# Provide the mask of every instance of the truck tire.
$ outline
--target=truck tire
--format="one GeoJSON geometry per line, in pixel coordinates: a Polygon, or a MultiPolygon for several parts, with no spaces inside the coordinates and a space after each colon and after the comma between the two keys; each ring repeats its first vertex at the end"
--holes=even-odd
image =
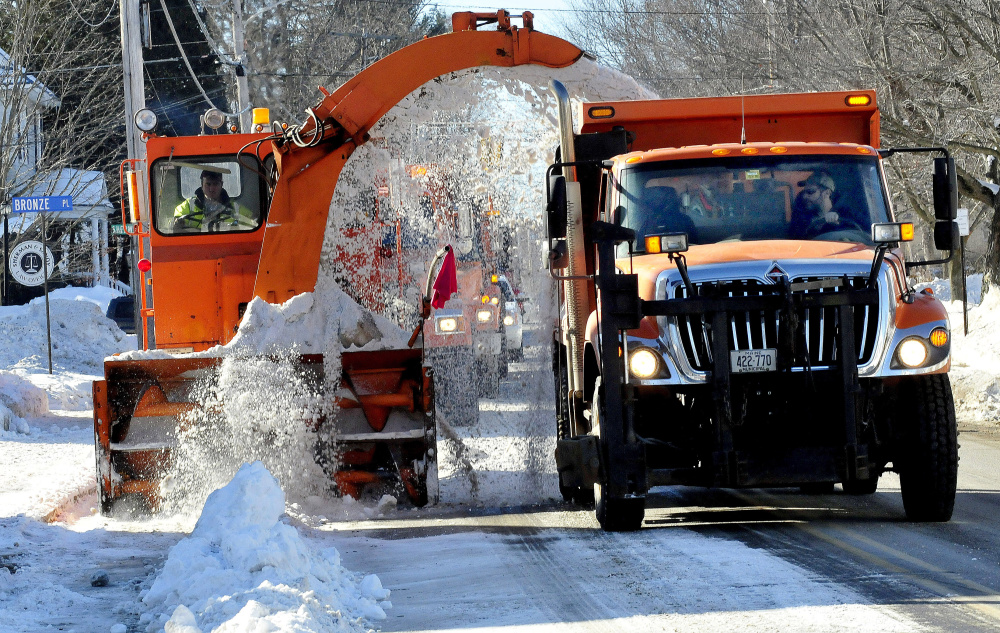
{"type": "MultiPolygon", "coordinates": [[[[601,473],[602,481],[593,485],[594,495],[595,516],[604,531],[635,531],[641,528],[644,517],[645,497],[620,497],[611,495],[605,482],[606,473],[601,473]]],[[[601,377],[597,377],[592,401],[591,416],[593,427],[592,433],[600,437],[600,426],[603,410],[601,377]]]]}
{"type": "Polygon", "coordinates": [[[899,475],[903,504],[907,516],[911,521],[928,522],[941,522],[950,520],[953,512],[957,486],[958,447],[957,442],[957,428],[950,382],[946,373],[905,378],[900,387],[901,402],[906,408],[900,419],[900,426],[908,425],[900,443],[899,475]]]}

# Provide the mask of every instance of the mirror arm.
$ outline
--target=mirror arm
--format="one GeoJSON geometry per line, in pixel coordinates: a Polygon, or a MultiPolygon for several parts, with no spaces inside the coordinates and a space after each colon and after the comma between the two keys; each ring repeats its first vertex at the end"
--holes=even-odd
{"type": "Polygon", "coordinates": [[[877,279],[885,254],[890,246],[886,243],[879,243],[876,248],[876,250],[869,276],[867,286],[870,289],[875,289],[877,279]]]}
{"type": "Polygon", "coordinates": [[[688,291],[689,297],[697,297],[697,289],[693,284],[689,276],[686,264],[686,259],[683,254],[677,253],[669,253],[668,256],[670,261],[675,264],[688,291]]]}

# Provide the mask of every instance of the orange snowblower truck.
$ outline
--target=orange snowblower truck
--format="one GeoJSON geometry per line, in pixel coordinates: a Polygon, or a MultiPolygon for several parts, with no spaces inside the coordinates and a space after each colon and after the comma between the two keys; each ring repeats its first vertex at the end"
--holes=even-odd
{"type": "Polygon", "coordinates": [[[898,472],[906,514],[913,521],[947,521],[952,515],[957,483],[957,433],[949,379],[950,331],[946,308],[928,291],[915,292],[906,280],[909,268],[948,260],[908,262],[900,246],[914,237],[914,225],[895,221],[882,163],[898,152],[922,151],[934,154],[935,247],[950,254],[957,244],[955,165],[944,148],[882,149],[879,144],[879,115],[873,91],[815,93],[583,104],[580,134],[575,134],[565,90],[555,81],[551,88],[560,98],[560,162],[550,167],[548,228],[553,274],[561,279],[563,319],[555,338],[554,371],[557,393],[557,464],[564,497],[594,502],[598,521],[605,530],[634,530],[642,525],[647,492],[652,486],[683,485],[730,488],[796,486],[807,492],[832,492],[839,482],[846,494],[873,494],[883,472],[898,472]]]}
{"type": "MultiPolygon", "coordinates": [[[[250,301],[255,297],[275,305],[315,289],[328,214],[339,175],[355,149],[369,140],[369,129],[402,98],[436,76],[470,67],[536,64],[558,69],[576,62],[584,53],[570,43],[533,30],[532,14],[524,12],[519,28],[505,10],[493,14],[455,13],[451,34],[423,39],[371,65],[332,93],[321,88],[322,96],[302,125],[256,123],[257,134],[213,134],[183,138],[157,136],[154,113],[146,111],[135,118],[146,139],[147,158],[123,163],[123,200],[130,200],[130,212],[122,211],[139,253],[142,342],[146,349],[170,352],[170,356],[106,360],[104,379],[93,383],[98,488],[104,513],[125,495],[138,496],[155,508],[161,497],[160,482],[170,464],[177,429],[197,418],[190,413],[200,407],[190,395],[193,381],[212,381],[222,359],[190,355],[231,341],[250,301]]],[[[323,396],[338,409],[360,410],[364,415],[338,416],[336,420],[303,420],[303,424],[337,424],[335,455],[317,455],[319,463],[339,463],[332,481],[343,494],[355,494],[367,485],[392,485],[419,506],[436,498],[436,460],[433,382],[420,348],[364,352],[344,351],[338,393],[323,396]]],[[[321,390],[324,384],[322,355],[302,356],[301,372],[321,390]]],[[[225,121],[217,111],[204,120],[217,130],[225,121]]]]}

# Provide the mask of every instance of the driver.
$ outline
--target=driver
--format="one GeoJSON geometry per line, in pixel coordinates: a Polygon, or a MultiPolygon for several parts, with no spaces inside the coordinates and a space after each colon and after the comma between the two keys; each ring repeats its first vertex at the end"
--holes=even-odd
{"type": "Polygon", "coordinates": [[[832,210],[836,185],[832,177],[823,171],[816,171],[805,180],[799,182],[797,186],[804,187],[797,196],[793,205],[791,221],[789,228],[789,236],[793,239],[809,239],[822,232],[827,225],[840,225],[840,217],[838,213],[832,210]]]}
{"type": "Polygon", "coordinates": [[[201,174],[201,186],[192,197],[185,200],[175,208],[173,230],[215,231],[251,230],[257,226],[250,210],[231,198],[223,187],[223,174],[205,169],[201,174]]]}
{"type": "Polygon", "coordinates": [[[639,232],[642,238],[646,236],[664,232],[682,232],[687,233],[690,242],[697,243],[696,227],[692,219],[684,213],[682,209],[681,200],[675,188],[667,186],[652,186],[645,189],[643,193],[642,203],[644,207],[645,219],[639,232]]]}

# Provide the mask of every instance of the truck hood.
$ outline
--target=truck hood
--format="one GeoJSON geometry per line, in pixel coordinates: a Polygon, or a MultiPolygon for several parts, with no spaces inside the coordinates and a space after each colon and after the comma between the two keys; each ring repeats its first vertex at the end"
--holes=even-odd
{"type": "MultiPolygon", "coordinates": [[[[855,260],[871,262],[874,256],[874,249],[868,246],[855,243],[787,240],[765,240],[746,242],[731,242],[703,245],[692,245],[685,255],[689,269],[693,272],[697,267],[707,265],[769,260],[773,261],[806,260],[855,260]]],[[[639,276],[639,296],[647,301],[654,298],[656,278],[661,272],[677,268],[665,254],[635,256],[632,261],[631,271],[639,276]]],[[[630,271],[629,258],[617,259],[617,267],[626,272],[630,271]]]]}

